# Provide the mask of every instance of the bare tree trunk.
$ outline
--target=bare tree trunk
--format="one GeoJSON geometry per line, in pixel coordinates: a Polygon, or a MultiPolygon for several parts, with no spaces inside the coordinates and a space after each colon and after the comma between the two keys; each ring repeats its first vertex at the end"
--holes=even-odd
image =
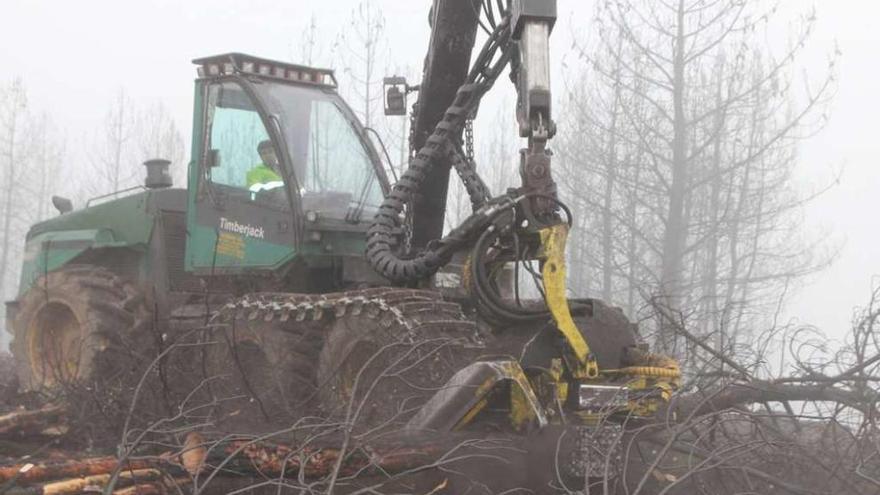
{"type": "MultiPolygon", "coordinates": [[[[363,83],[364,85],[364,125],[369,128],[372,127],[372,119],[371,108],[372,104],[371,97],[371,92],[372,76],[374,61],[374,45],[375,41],[372,37],[368,37],[364,40],[365,46],[364,77],[363,83]]],[[[370,21],[371,13],[368,2],[366,12],[366,22],[369,30],[371,25],[370,21]]]]}
{"type": "Polygon", "coordinates": [[[379,47],[383,44],[385,24],[385,19],[380,8],[373,5],[370,0],[362,0],[353,11],[344,31],[339,34],[337,41],[338,50],[337,54],[341,59],[342,72],[349,78],[349,83],[343,86],[353,89],[347,98],[353,104],[366,127],[371,127],[375,125],[373,107],[377,100],[374,86],[382,82],[375,73],[379,58],[379,47]]]}
{"type": "Polygon", "coordinates": [[[3,198],[2,227],[2,239],[0,239],[0,301],[4,301],[6,297],[7,278],[9,274],[13,232],[13,220],[17,214],[16,201],[16,190],[18,186],[18,167],[22,159],[18,153],[18,148],[23,117],[27,105],[25,91],[20,80],[15,80],[8,91],[7,100],[5,134],[5,167],[4,181],[2,186],[3,198]]]}
{"type": "Polygon", "coordinates": [[[35,216],[37,221],[44,219],[46,214],[46,200],[48,199],[49,179],[47,140],[46,117],[44,114],[41,118],[37,126],[37,137],[36,149],[33,155],[38,164],[39,175],[37,187],[35,194],[36,209],[35,216]]]}
{"type": "MultiPolygon", "coordinates": [[[[742,265],[744,258],[748,256],[748,250],[744,253],[740,252],[743,231],[746,226],[745,218],[748,214],[751,198],[749,191],[754,181],[752,177],[754,165],[752,160],[746,160],[741,172],[742,178],[739,186],[737,207],[732,217],[729,238],[729,254],[730,262],[725,302],[723,308],[721,320],[729,326],[731,321],[739,319],[737,315],[742,315],[744,301],[737,298],[738,288],[737,280],[740,279],[742,265]]],[[[744,155],[748,157],[753,155],[761,140],[760,133],[760,108],[755,104],[751,109],[749,117],[748,138],[744,155]]]]}
{"type": "Polygon", "coordinates": [[[44,113],[37,120],[33,129],[33,155],[34,163],[30,168],[38,171],[38,178],[33,191],[33,214],[28,217],[35,222],[46,220],[50,213],[50,199],[54,189],[59,181],[60,167],[60,161],[64,151],[64,143],[59,140],[55,133],[55,129],[49,115],[44,113]]]}
{"type": "MultiPolygon", "coordinates": [[[[687,234],[687,228],[685,222],[685,199],[688,177],[688,164],[687,149],[688,127],[685,112],[685,26],[685,0],[679,0],[677,15],[677,32],[674,48],[674,61],[673,102],[674,114],[672,148],[672,175],[669,193],[667,217],[663,245],[663,255],[660,286],[662,302],[670,312],[680,311],[681,291],[681,281],[683,266],[683,255],[687,234]]],[[[675,337],[664,318],[660,325],[659,345],[665,352],[674,348],[675,337]]]]}
{"type": "Polygon", "coordinates": [[[602,224],[602,270],[603,274],[602,297],[605,301],[611,302],[613,298],[614,252],[615,235],[613,217],[614,200],[618,163],[618,121],[621,96],[621,73],[623,37],[620,35],[617,47],[614,88],[614,94],[608,131],[608,142],[607,157],[605,161],[605,189],[603,199],[602,224]]]}
{"type": "Polygon", "coordinates": [[[315,65],[316,52],[319,50],[318,43],[319,38],[317,34],[318,30],[316,15],[313,13],[310,19],[309,26],[302,34],[300,40],[301,60],[297,61],[308,66],[312,66],[315,65]]]}
{"type": "Polygon", "coordinates": [[[116,191],[120,190],[122,160],[123,147],[125,140],[123,137],[125,132],[124,126],[126,115],[125,92],[120,92],[118,96],[117,107],[117,119],[113,128],[114,136],[111,146],[113,146],[112,155],[112,164],[111,177],[112,191],[116,191]]]}
{"type": "Polygon", "coordinates": [[[627,205],[627,218],[630,225],[627,242],[628,283],[627,298],[627,313],[630,318],[634,318],[637,310],[636,305],[637,298],[640,297],[639,290],[639,267],[643,262],[639,253],[638,215],[639,211],[637,197],[640,192],[642,175],[641,176],[642,167],[641,163],[642,155],[642,150],[640,145],[635,160],[632,166],[632,184],[627,205]]]}
{"type": "MultiPolygon", "coordinates": [[[[708,333],[716,332],[718,340],[717,350],[724,353],[724,330],[719,315],[718,297],[719,273],[719,247],[723,212],[721,206],[721,192],[723,188],[722,155],[725,130],[726,110],[720,110],[717,115],[712,127],[715,136],[711,160],[711,167],[710,202],[708,216],[710,224],[706,248],[707,252],[706,273],[704,283],[704,297],[706,298],[707,316],[705,320],[708,327],[708,333]]],[[[725,75],[725,63],[722,55],[716,68],[716,108],[723,109],[723,83],[725,75]]]]}

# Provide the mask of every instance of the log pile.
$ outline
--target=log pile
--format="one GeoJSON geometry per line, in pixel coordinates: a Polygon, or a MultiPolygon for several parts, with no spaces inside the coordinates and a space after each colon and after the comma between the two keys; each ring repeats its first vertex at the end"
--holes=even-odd
{"type": "MultiPolygon", "coordinates": [[[[179,451],[146,456],[124,456],[83,457],[78,453],[55,451],[12,461],[0,462],[0,495],[75,495],[91,493],[111,493],[117,495],[189,493],[194,485],[203,493],[226,493],[225,488],[234,483],[246,483],[266,478],[320,480],[331,476],[334,471],[342,477],[373,472],[385,475],[403,472],[427,465],[448,451],[438,439],[392,440],[371,448],[362,447],[343,452],[337,447],[296,446],[255,440],[207,440],[197,433],[189,433],[179,451]]],[[[17,411],[0,418],[0,438],[44,430],[49,418],[62,418],[57,407],[36,411],[17,411]]]]}
{"type": "MultiPolygon", "coordinates": [[[[112,478],[110,473],[68,478],[63,478],[59,481],[48,481],[28,483],[20,478],[16,480],[14,487],[10,482],[5,495],[75,495],[83,493],[102,492],[112,478]]],[[[139,469],[137,470],[127,470],[120,473],[116,486],[121,488],[111,493],[160,493],[164,491],[160,485],[166,485],[167,481],[163,479],[164,475],[159,469],[139,469]]]]}

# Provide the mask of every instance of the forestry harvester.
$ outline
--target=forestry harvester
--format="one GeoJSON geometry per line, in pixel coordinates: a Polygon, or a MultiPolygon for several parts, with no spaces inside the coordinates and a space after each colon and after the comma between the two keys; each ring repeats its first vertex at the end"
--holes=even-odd
{"type": "Polygon", "coordinates": [[[150,364],[163,341],[196,328],[209,328],[216,338],[201,356],[203,371],[234,388],[271,421],[297,414],[344,414],[346,404],[363,400],[362,429],[403,428],[439,431],[493,430],[521,434],[556,426],[578,431],[617,426],[660,410],[678,385],[680,373],[676,362],[649,353],[622,312],[594,299],[569,299],[566,290],[566,240],[573,220],[554,184],[549,144],[557,131],[551,107],[550,37],[556,18],[556,0],[498,0],[435,0],[431,12],[431,39],[420,86],[409,86],[400,78],[386,79],[386,114],[407,114],[407,93],[419,91],[412,112],[410,166],[392,184],[365,128],[338,94],[334,72],[233,53],[198,59],[194,101],[192,150],[187,189],[172,189],[166,160],[149,160],[145,185],[74,211],[61,197],[54,200],[62,215],[33,226],[28,233],[19,294],[6,311],[20,386],[28,390],[48,390],[69,382],[98,382],[118,365],[150,364]],[[522,185],[504,192],[489,192],[468,151],[469,121],[475,117],[481,100],[508,66],[518,93],[518,125],[525,144],[518,166],[522,185]],[[466,187],[474,212],[444,236],[444,220],[450,172],[453,168],[466,187]],[[536,279],[535,301],[523,298],[522,278],[536,279]],[[481,49],[473,55],[479,24],[489,33],[481,49]],[[131,359],[112,359],[125,346],[131,359]]]}

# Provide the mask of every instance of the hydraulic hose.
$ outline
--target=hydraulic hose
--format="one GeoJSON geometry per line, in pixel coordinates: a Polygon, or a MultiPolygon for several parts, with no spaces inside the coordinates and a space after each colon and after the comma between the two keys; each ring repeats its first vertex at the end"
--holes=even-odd
{"type": "MultiPolygon", "coordinates": [[[[526,308],[506,302],[492,282],[485,257],[492,245],[505,234],[493,226],[483,232],[475,243],[470,265],[472,283],[480,303],[488,310],[489,314],[507,321],[518,322],[530,322],[548,320],[552,317],[548,308],[526,308]]],[[[555,198],[538,193],[530,193],[516,198],[516,204],[527,205],[529,200],[537,198],[545,199],[553,203],[566,214],[566,222],[571,225],[573,219],[572,214],[567,205],[555,198]]],[[[515,263],[520,263],[519,241],[515,241],[515,263]]]]}
{"type": "Polygon", "coordinates": [[[509,18],[504,20],[496,29],[484,45],[464,85],[460,87],[453,102],[428,138],[425,144],[411,160],[408,168],[393,187],[383,202],[367,234],[367,260],[380,274],[395,283],[414,282],[430,276],[449,261],[457,248],[465,244],[483,224],[487,212],[477,211],[459,227],[443,238],[432,243],[420,253],[411,256],[397,251],[398,239],[402,231],[402,216],[406,207],[420,190],[427,176],[440,160],[452,149],[452,161],[465,183],[474,206],[485,204],[488,197],[488,190],[467,162],[456,150],[455,138],[464,127],[466,119],[475,112],[481,99],[492,86],[511,58],[509,18]]]}

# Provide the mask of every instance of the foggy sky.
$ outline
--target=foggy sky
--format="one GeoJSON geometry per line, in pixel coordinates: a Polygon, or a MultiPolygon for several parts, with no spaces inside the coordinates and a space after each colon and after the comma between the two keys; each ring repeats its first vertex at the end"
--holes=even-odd
{"type": "MultiPolygon", "coordinates": [[[[84,162],[82,140],[99,127],[116,91],[123,86],[130,97],[143,106],[162,101],[188,137],[191,118],[193,68],[191,58],[234,50],[282,60],[298,60],[300,34],[314,13],[326,37],[323,45],[328,48],[344,25],[358,0],[286,1],[252,0],[79,0],[2,0],[0,7],[0,80],[4,85],[17,76],[23,77],[32,110],[48,112],[66,135],[69,170],[84,162]]],[[[796,179],[807,190],[821,186],[842,169],[841,183],[806,208],[804,229],[830,238],[829,246],[843,246],[834,266],[809,279],[807,286],[796,292],[782,318],[815,324],[836,337],[844,338],[853,308],[866,302],[872,285],[880,274],[880,166],[880,139],[874,119],[880,114],[877,93],[880,88],[880,35],[876,20],[880,17],[880,3],[873,0],[820,0],[815,2],[819,22],[802,67],[808,75],[824,69],[826,56],[837,44],[843,53],[838,91],[827,129],[802,145],[796,179]]],[[[385,11],[389,49],[402,67],[388,67],[389,71],[418,74],[428,42],[427,11],[431,0],[373,0],[385,11]]],[[[593,0],[559,0],[561,17],[554,39],[557,62],[567,55],[573,31],[587,29],[593,8],[593,0]]],[[[809,9],[809,1],[781,0],[781,19],[790,19],[809,9]]],[[[484,105],[484,110],[512,100],[509,85],[499,84],[504,88],[484,105]]],[[[558,95],[562,94],[562,64],[556,77],[558,95]]],[[[774,45],[785,41],[784,30],[768,42],[774,45]]],[[[324,65],[333,65],[324,52],[324,65]]]]}

